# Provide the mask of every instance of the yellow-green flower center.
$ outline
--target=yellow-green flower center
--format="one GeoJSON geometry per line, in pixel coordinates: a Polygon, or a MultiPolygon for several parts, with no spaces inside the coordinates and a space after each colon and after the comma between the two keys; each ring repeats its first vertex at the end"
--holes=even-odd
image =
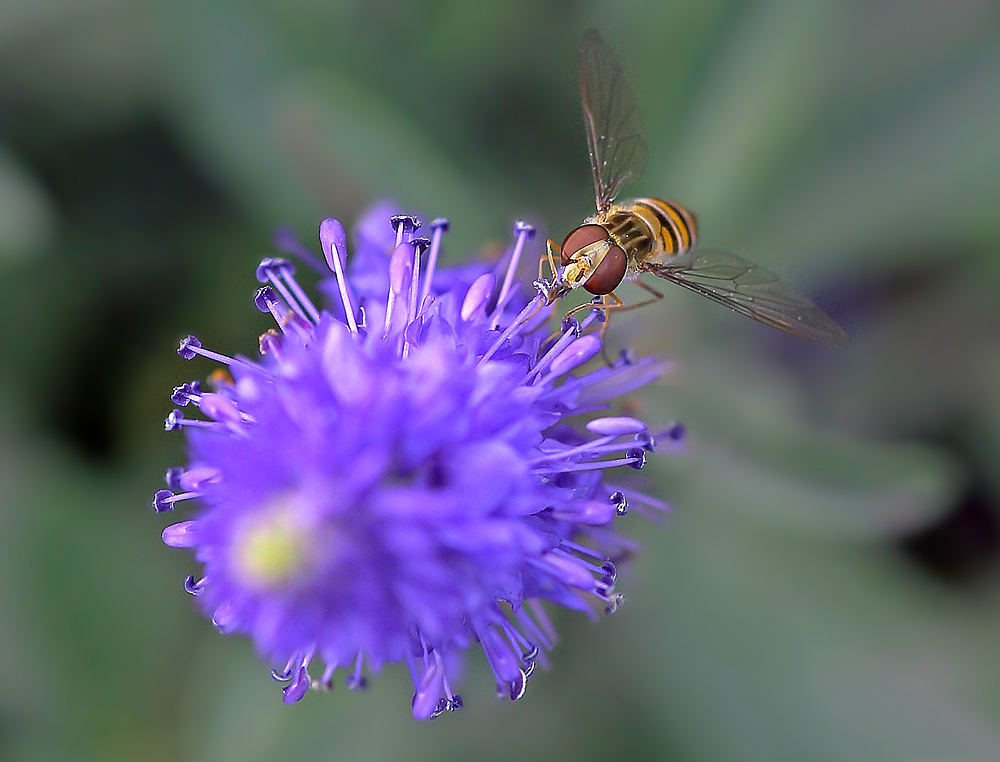
{"type": "Polygon", "coordinates": [[[304,570],[308,564],[310,546],[308,529],[296,513],[294,499],[287,496],[274,501],[263,511],[245,524],[237,535],[233,548],[233,571],[243,584],[256,589],[273,589],[285,585],[304,570]]]}

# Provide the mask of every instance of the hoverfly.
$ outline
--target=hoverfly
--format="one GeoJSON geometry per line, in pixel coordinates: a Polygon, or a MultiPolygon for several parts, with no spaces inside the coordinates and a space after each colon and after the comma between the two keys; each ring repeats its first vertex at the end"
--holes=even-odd
{"type": "Polygon", "coordinates": [[[576,309],[591,307],[605,311],[605,329],[610,312],[633,309],[660,300],[663,294],[638,279],[648,273],[691,290],[751,318],[799,336],[838,345],[849,340],[847,333],[805,296],[781,283],[775,273],[735,255],[715,250],[696,249],[697,227],[695,217],[679,204],[647,197],[614,203],[622,186],[642,172],[647,154],[640,109],[615,52],[595,29],[585,32],[580,42],[578,71],[585,126],[598,212],[570,232],[559,248],[549,239],[546,258],[552,271],[552,280],[542,282],[546,305],[580,287],[601,298],[603,303],[582,305],[576,309]],[[624,281],[634,282],[652,295],[648,300],[626,306],[613,291],[624,281]]]}

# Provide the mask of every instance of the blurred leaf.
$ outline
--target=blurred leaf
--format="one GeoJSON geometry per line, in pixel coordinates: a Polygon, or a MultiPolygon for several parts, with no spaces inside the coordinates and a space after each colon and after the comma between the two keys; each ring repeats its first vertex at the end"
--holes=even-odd
{"type": "Polygon", "coordinates": [[[0,266],[6,266],[23,261],[38,254],[52,240],[55,214],[48,196],[26,168],[20,165],[17,160],[0,144],[0,266]]]}
{"type": "Polygon", "coordinates": [[[964,478],[963,470],[942,451],[907,443],[875,443],[810,425],[804,411],[805,396],[792,380],[759,363],[753,364],[703,355],[686,359],[674,378],[648,395],[658,411],[658,420],[680,419],[689,431],[689,446],[682,455],[663,459],[663,469],[681,482],[684,492],[675,498],[679,505],[690,499],[713,506],[715,510],[739,513],[749,512],[779,523],[825,534],[853,537],[894,536],[926,525],[949,507],[964,478]]]}
{"type": "MultiPolygon", "coordinates": [[[[127,480],[99,478],[82,470],[56,449],[19,434],[17,455],[4,486],[11,499],[4,502],[4,580],[18,580],[2,589],[6,625],[0,636],[13,649],[2,651],[10,662],[2,671],[13,681],[2,685],[2,702],[25,717],[18,727],[28,755],[31,748],[68,745],[79,759],[172,759],[172,705],[179,674],[176,667],[189,636],[188,601],[181,590],[180,558],[169,558],[147,506],[149,486],[136,487],[127,480]]],[[[7,428],[1,432],[6,451],[13,435],[7,428]]]]}
{"type": "Polygon", "coordinates": [[[630,602],[643,609],[645,625],[631,645],[627,677],[645,697],[649,718],[679,750],[678,758],[708,761],[857,760],[996,759],[1000,754],[1000,736],[970,689],[980,652],[968,649],[976,612],[964,612],[917,585],[877,552],[821,543],[803,536],[771,531],[711,510],[700,499],[684,505],[661,540],[652,542],[640,565],[645,574],[630,602]],[[955,615],[971,618],[950,624],[955,615]]]}

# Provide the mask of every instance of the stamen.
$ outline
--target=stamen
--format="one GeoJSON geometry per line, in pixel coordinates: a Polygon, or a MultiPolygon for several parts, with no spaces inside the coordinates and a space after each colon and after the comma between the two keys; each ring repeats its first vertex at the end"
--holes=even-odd
{"type": "Polygon", "coordinates": [[[410,215],[395,215],[390,218],[390,222],[396,236],[394,247],[398,247],[401,243],[410,241],[413,234],[421,225],[420,221],[417,217],[410,215]]]}
{"type": "Polygon", "coordinates": [[[258,336],[258,350],[262,356],[278,356],[283,346],[282,340],[280,334],[273,329],[269,329],[258,336]]]}
{"type": "Polygon", "coordinates": [[[517,331],[525,320],[539,304],[541,297],[536,295],[526,306],[517,317],[502,333],[486,353],[479,360],[476,364],[481,364],[489,360],[506,340],[517,331]]]}
{"type": "Polygon", "coordinates": [[[277,297],[274,290],[271,286],[263,286],[255,292],[254,303],[260,312],[271,314],[280,330],[287,333],[286,329],[289,323],[288,316],[288,311],[277,297]]]}
{"type": "Polygon", "coordinates": [[[201,497],[201,493],[195,492],[187,492],[176,494],[169,490],[159,490],[155,494],[151,504],[156,513],[160,513],[172,511],[174,503],[195,498],[201,497]]]}
{"type": "Polygon", "coordinates": [[[605,561],[606,559],[604,554],[586,546],[567,540],[562,540],[559,547],[571,550],[578,554],[592,558],[596,560],[605,561]]]}
{"type": "Polygon", "coordinates": [[[193,575],[190,575],[185,578],[184,586],[185,591],[194,596],[201,595],[204,591],[205,586],[208,580],[207,576],[197,580],[193,575]]]}
{"type": "Polygon", "coordinates": [[[165,474],[165,482],[170,490],[178,490],[182,489],[180,482],[181,477],[186,470],[182,467],[170,467],[165,474]]]}
{"type": "Polygon", "coordinates": [[[636,470],[641,470],[645,464],[646,454],[645,448],[638,447],[640,448],[632,448],[626,452],[626,458],[631,460],[625,465],[627,465],[636,470]]]}
{"type": "Polygon", "coordinates": [[[580,336],[583,330],[587,328],[594,319],[591,313],[584,318],[582,324],[572,317],[563,321],[563,333],[559,340],[549,348],[532,369],[532,379],[528,380],[528,385],[537,385],[543,371],[558,357],[562,354],[565,349],[572,341],[580,336]]]}
{"type": "Polygon", "coordinates": [[[348,688],[353,691],[358,690],[365,690],[367,687],[367,678],[362,675],[363,661],[363,654],[359,650],[357,657],[353,674],[348,679],[346,683],[348,688]]]}
{"type": "MultiPolygon", "coordinates": [[[[554,460],[568,460],[577,456],[577,455],[590,454],[594,451],[613,441],[617,437],[614,435],[607,435],[607,436],[592,440],[571,448],[545,453],[530,461],[529,465],[536,465],[543,462],[554,460]]],[[[624,449],[621,446],[615,449],[624,449]]]]}
{"type": "Polygon", "coordinates": [[[411,240],[414,249],[413,256],[407,320],[408,323],[416,320],[418,313],[418,301],[420,270],[420,263],[421,257],[430,245],[430,239],[419,237],[411,240]]]}
{"type": "Polygon", "coordinates": [[[256,275],[258,282],[263,283],[270,282],[296,314],[306,323],[310,322],[310,315],[313,322],[318,322],[319,315],[314,306],[294,279],[294,266],[286,259],[268,257],[263,259],[257,268],[256,275]],[[294,296],[289,286],[293,286],[298,293],[294,296]],[[309,316],[306,311],[310,310],[309,316]],[[282,277],[287,283],[283,282],[282,277]]]}
{"type": "Polygon", "coordinates": [[[183,414],[179,409],[174,409],[166,418],[164,424],[165,431],[175,431],[184,426],[210,429],[223,433],[227,433],[233,430],[221,423],[216,421],[205,421],[194,419],[186,419],[183,414]]]}
{"type": "MultiPolygon", "coordinates": [[[[281,279],[285,278],[293,282],[291,276],[295,274],[295,267],[286,259],[281,259],[273,257],[264,257],[257,266],[257,283],[271,283],[292,309],[304,322],[308,323],[309,319],[299,302],[281,279]]],[[[317,308],[313,307],[313,312],[317,308]]]]}
{"type": "Polygon", "coordinates": [[[448,232],[450,228],[450,224],[447,219],[438,217],[429,224],[432,232],[430,249],[424,281],[420,296],[421,303],[423,303],[431,290],[442,238],[444,233],[448,232]]]}
{"type": "Polygon", "coordinates": [[[524,694],[526,677],[520,666],[518,658],[492,625],[482,629],[476,628],[476,633],[479,637],[483,651],[494,674],[498,681],[497,692],[498,697],[502,698],[508,696],[513,700],[517,700],[524,694]]]}
{"type": "Polygon", "coordinates": [[[515,617],[520,625],[526,629],[544,649],[551,650],[554,644],[531,618],[526,609],[522,607],[515,613],[515,617]]]}
{"type": "Polygon", "coordinates": [[[626,451],[626,457],[612,460],[606,460],[573,464],[565,464],[533,470],[532,473],[539,475],[597,470],[627,465],[637,470],[641,469],[645,463],[645,451],[641,448],[632,448],[626,451]]]}
{"type": "Polygon", "coordinates": [[[353,304],[345,275],[346,248],[346,233],[341,223],[333,218],[327,218],[321,223],[319,236],[323,253],[330,270],[335,273],[348,325],[352,333],[357,333],[358,329],[354,314],[353,304]]]}
{"type": "Polygon", "coordinates": [[[595,583],[584,562],[571,556],[567,558],[554,552],[550,552],[538,559],[529,559],[528,563],[538,569],[552,576],[565,585],[587,592],[593,592],[595,583]]]}
{"type": "Polygon", "coordinates": [[[609,498],[612,502],[617,502],[618,506],[616,512],[620,515],[625,515],[632,509],[636,510],[643,517],[653,521],[661,520],[663,514],[671,510],[671,506],[663,501],[640,492],[613,485],[607,484],[607,488],[615,490],[609,498]]]}
{"type": "Polygon", "coordinates": [[[248,368],[268,378],[273,380],[274,376],[259,365],[241,358],[232,358],[213,351],[202,348],[196,336],[190,335],[181,340],[177,351],[179,356],[187,360],[192,359],[196,354],[231,367],[236,366],[248,368]]]}
{"type": "Polygon", "coordinates": [[[333,677],[338,664],[335,660],[332,662],[327,664],[317,686],[319,690],[325,691],[327,692],[332,690],[334,686],[334,682],[333,677]]]}
{"type": "Polygon", "coordinates": [[[173,403],[182,407],[186,406],[193,401],[196,405],[200,399],[200,395],[196,393],[190,383],[185,383],[180,386],[174,388],[170,398],[173,403]]]}
{"type": "Polygon", "coordinates": [[[526,242],[534,238],[536,231],[534,227],[523,221],[517,221],[514,225],[515,242],[507,268],[504,280],[492,318],[494,328],[498,327],[500,317],[506,304],[523,249],[526,242]]]}
{"type": "Polygon", "coordinates": [[[549,513],[556,520],[576,523],[586,525],[606,525],[613,517],[613,506],[603,501],[582,501],[578,500],[561,507],[551,509],[549,513]]]}
{"type": "Polygon", "coordinates": [[[684,425],[680,423],[675,423],[666,430],[660,435],[674,442],[681,442],[685,437],[686,433],[686,429],[684,425]]]}

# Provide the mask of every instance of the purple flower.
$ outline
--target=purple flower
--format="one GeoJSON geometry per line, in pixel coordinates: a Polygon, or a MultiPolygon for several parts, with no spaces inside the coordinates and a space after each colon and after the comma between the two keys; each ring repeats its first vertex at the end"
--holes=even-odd
{"type": "Polygon", "coordinates": [[[199,506],[192,519],[165,528],[162,539],[168,546],[192,548],[204,571],[184,584],[221,632],[247,634],[285,687],[284,701],[298,701],[309,687],[330,688],[337,668],[349,670],[348,686],[362,687],[367,669],[404,660],[414,682],[413,715],[421,720],[462,706],[451,682],[463,651],[478,642],[496,678],[499,695],[517,699],[556,638],[543,601],[593,614],[593,601],[610,613],[623,599],[615,589],[614,557],[634,546],[614,532],[613,521],[632,505],[647,513],[667,507],[648,495],[605,480],[610,469],[641,468],[655,441],[644,423],[628,416],[600,416],[616,397],[658,378],[668,367],[662,361],[624,359],[581,375],[570,375],[602,350],[599,336],[583,331],[601,319],[595,311],[551,334],[542,297],[526,298],[512,279],[531,227],[519,222],[514,247],[503,271],[481,265],[439,270],[435,262],[447,222],[435,219],[430,240],[415,238],[416,218],[395,216],[375,227],[371,218],[362,222],[351,266],[346,267],[346,237],[340,223],[329,218],[319,227],[323,254],[335,276],[320,285],[333,307],[318,310],[298,284],[288,259],[265,259],[258,269],[257,307],[273,315],[278,326],[260,337],[259,361],[206,351],[193,336],[182,340],[178,353],[187,360],[199,355],[228,367],[214,372],[206,389],[197,381],[174,389],[174,404],[197,406],[202,416],[187,419],[178,408],[167,419],[166,429],[186,429],[190,464],[167,472],[167,485],[153,500],[158,513],[193,497],[199,506]]]}

